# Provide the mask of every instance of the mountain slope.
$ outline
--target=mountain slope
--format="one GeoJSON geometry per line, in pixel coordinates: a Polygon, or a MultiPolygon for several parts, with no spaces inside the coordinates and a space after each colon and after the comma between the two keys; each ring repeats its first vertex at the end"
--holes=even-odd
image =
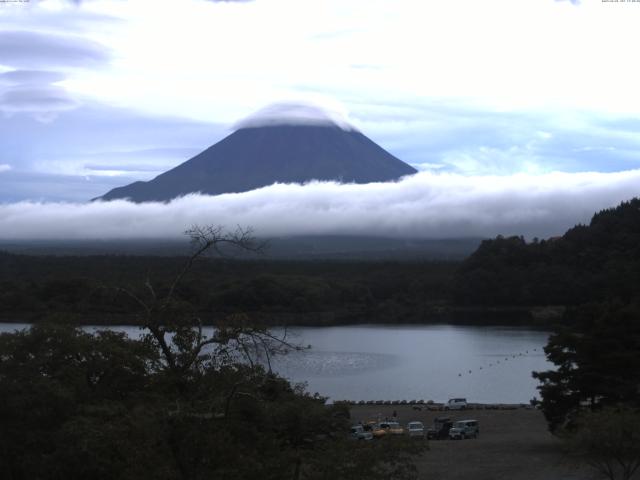
{"type": "Polygon", "coordinates": [[[135,202],[156,201],[166,201],[179,196],[194,192],[212,195],[247,191],[276,183],[300,183],[312,180],[335,180],[343,182],[363,183],[393,181],[405,175],[416,173],[415,169],[393,156],[358,131],[342,129],[335,124],[324,124],[276,125],[241,128],[191,159],[147,182],[136,182],[123,187],[116,188],[99,198],[103,201],[126,197],[135,202]]]}

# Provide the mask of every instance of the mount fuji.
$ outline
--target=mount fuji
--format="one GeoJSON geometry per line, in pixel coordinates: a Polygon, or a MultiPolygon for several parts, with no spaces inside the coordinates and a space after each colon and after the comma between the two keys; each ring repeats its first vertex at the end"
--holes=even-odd
{"type": "Polygon", "coordinates": [[[303,105],[280,104],[268,107],[238,123],[234,132],[192,158],[149,181],[140,181],[113,189],[95,200],[129,199],[134,202],[165,201],[191,193],[214,195],[249,191],[276,183],[302,183],[314,180],[350,183],[364,183],[393,181],[416,172],[414,168],[395,157],[337,116],[314,107],[303,105]]]}

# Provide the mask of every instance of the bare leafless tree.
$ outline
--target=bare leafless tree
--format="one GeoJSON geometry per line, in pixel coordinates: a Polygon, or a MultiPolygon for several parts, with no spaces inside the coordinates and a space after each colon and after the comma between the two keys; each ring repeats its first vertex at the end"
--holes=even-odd
{"type": "Polygon", "coordinates": [[[146,340],[153,343],[160,349],[163,366],[174,372],[183,374],[195,368],[201,368],[208,359],[221,364],[237,361],[240,354],[252,367],[257,364],[259,358],[266,358],[267,368],[271,372],[271,358],[273,354],[283,353],[291,349],[301,348],[288,340],[286,328],[281,336],[273,335],[267,328],[251,323],[246,315],[231,315],[213,325],[211,336],[204,335],[202,320],[199,315],[185,311],[182,304],[176,300],[176,293],[184,279],[192,270],[196,261],[210,254],[227,257],[239,252],[262,253],[266,245],[255,240],[251,229],[239,227],[230,233],[220,226],[204,226],[194,225],[184,233],[191,239],[191,253],[164,293],[160,294],[149,275],[144,281],[144,287],[138,291],[122,287],[117,289],[132,299],[140,308],[140,324],[146,340]]]}

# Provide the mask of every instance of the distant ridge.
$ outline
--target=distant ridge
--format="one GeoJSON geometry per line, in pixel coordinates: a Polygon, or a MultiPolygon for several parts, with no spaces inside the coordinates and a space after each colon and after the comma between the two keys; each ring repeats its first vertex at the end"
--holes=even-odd
{"type": "Polygon", "coordinates": [[[358,131],[328,114],[303,106],[289,106],[288,116],[276,108],[267,109],[248,119],[237,124],[238,130],[189,160],[147,182],[138,181],[126,186],[115,188],[96,200],[129,199],[134,202],[165,201],[194,192],[212,195],[227,193],[244,192],[276,183],[301,183],[313,180],[336,181],[347,183],[364,183],[393,181],[403,176],[417,173],[415,169],[392,155],[358,131]]]}

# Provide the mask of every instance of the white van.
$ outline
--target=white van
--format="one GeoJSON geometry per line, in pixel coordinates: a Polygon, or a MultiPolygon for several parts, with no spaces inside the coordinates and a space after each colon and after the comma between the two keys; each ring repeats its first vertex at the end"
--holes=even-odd
{"type": "Polygon", "coordinates": [[[479,422],[476,420],[461,420],[455,422],[449,431],[449,438],[453,439],[478,438],[479,434],[479,422]]]}
{"type": "Polygon", "coordinates": [[[410,437],[416,437],[425,438],[425,433],[424,424],[419,421],[412,421],[407,424],[407,431],[410,437]]]}
{"type": "Polygon", "coordinates": [[[468,405],[467,402],[466,398],[453,398],[448,400],[448,401],[444,406],[444,410],[462,410],[466,409],[468,405]]]}

